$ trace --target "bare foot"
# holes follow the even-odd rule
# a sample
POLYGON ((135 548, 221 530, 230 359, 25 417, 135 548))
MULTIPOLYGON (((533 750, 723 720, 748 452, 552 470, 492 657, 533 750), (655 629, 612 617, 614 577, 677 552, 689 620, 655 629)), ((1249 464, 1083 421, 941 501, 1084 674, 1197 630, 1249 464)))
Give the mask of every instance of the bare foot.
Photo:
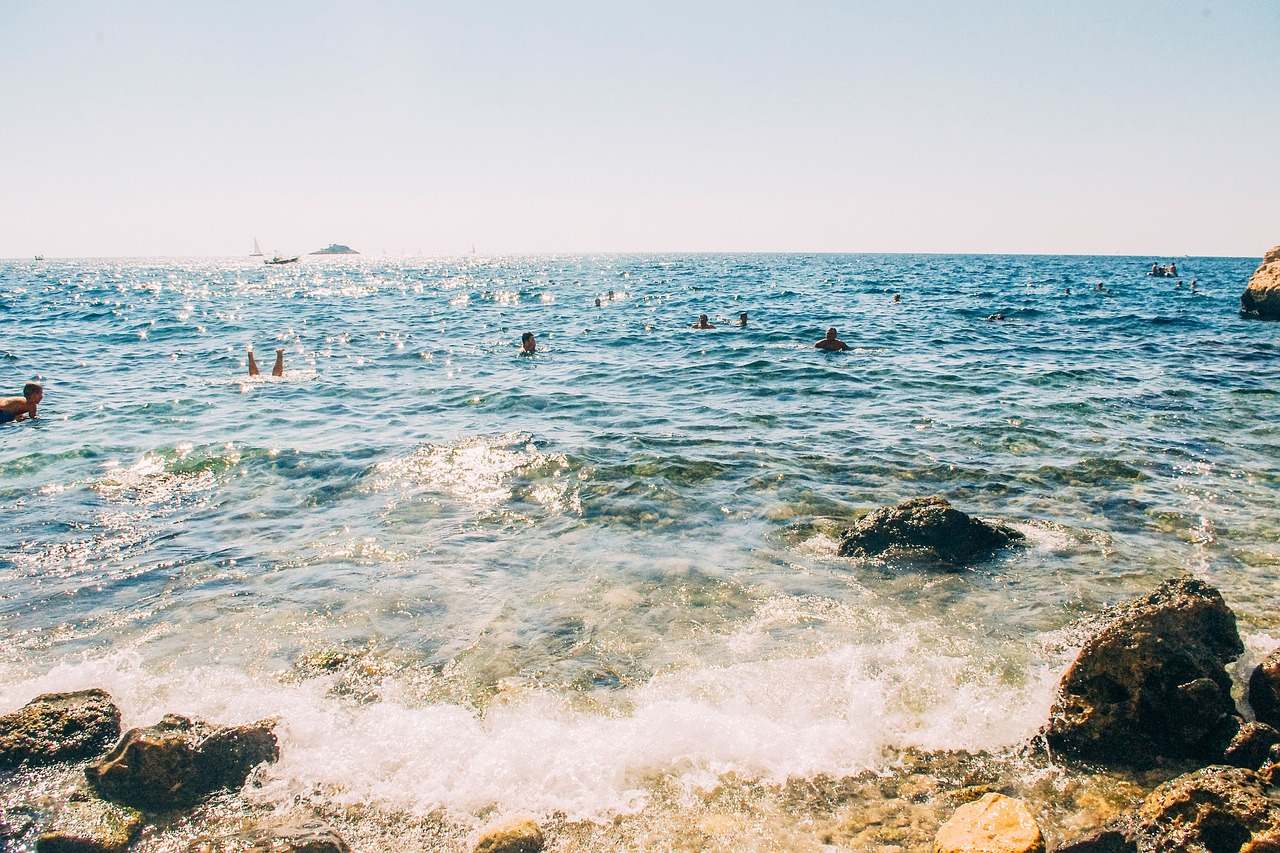
POLYGON ((283 358, 284 348, 276 349, 276 359, 272 371, 272 375, 278 377, 282 376, 283 372, 283 358))

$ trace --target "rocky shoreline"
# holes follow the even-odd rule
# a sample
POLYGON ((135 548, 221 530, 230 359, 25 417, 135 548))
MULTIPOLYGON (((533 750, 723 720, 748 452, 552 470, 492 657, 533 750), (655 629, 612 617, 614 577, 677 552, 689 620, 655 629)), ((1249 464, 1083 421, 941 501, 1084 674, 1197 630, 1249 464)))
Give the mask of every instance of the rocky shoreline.
MULTIPOLYGON (((1235 705, 1226 666, 1243 652, 1234 615, 1215 588, 1190 576, 1163 582, 1151 594, 1109 608, 1062 679, 1052 710, 1039 735, 1007 756, 903 753, 896 775, 798 781, 764 795, 763 805, 837 818, 816 840, 837 849, 914 849, 1092 853, 1186 850, 1217 852, 1280 850, 1280 648, 1267 657, 1249 678, 1250 717, 1235 705), (1130 792, 1129 800, 1094 806, 1092 819, 1059 822, 1046 807, 1056 797, 1085 803, 1092 778, 1131 779, 1111 789, 1130 792), (1009 782, 1014 765, 1069 769, 1055 791, 1009 782)), ((35 795, 0 815, 0 840, 8 849, 44 852, 142 850, 146 836, 187 820, 186 853, 341 853, 352 848, 321 809, 298 821, 261 813, 233 827, 201 827, 200 811, 211 798, 234 797, 260 766, 277 761, 281 754, 272 719, 230 728, 169 714, 153 726, 120 732, 120 712, 101 689, 40 696, 0 721, 0 766, 34 781, 33 768, 61 768, 65 779, 72 780, 37 804, 35 795)), ((611 827, 515 815, 454 841, 478 853, 528 853, 545 849, 605 849, 611 827)), ((924 502, 925 514, 970 528, 973 521, 924 502)), ((621 849, 641 849, 621 818, 614 823, 621 849)), ((707 849, 693 826, 685 849, 707 849)), ((752 788, 726 779, 725 792, 752 788)), ((902 512, 880 515, 902 527, 902 512)))

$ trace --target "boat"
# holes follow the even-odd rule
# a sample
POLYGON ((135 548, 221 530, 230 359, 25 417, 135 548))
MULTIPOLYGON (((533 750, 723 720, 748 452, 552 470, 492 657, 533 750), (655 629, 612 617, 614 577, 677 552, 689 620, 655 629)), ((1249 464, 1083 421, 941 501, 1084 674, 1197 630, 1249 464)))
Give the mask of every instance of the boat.
POLYGON ((33 257, 37 261, 43 261, 44 259, 43 255, 38 254, 33 257))
POLYGON ((276 254, 273 258, 265 260, 264 263, 270 265, 278 265, 298 262, 299 258, 298 256, 288 257, 282 257, 276 254))
POLYGON ((250 257, 262 257, 263 255, 258 242, 255 235, 253 242, 253 251, 250 255, 250 257))

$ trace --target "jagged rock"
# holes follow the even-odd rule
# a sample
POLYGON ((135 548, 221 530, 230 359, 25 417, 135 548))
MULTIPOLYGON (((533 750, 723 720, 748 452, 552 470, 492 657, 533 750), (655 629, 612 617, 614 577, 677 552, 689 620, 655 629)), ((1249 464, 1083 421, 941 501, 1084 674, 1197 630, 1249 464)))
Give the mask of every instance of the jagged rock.
POLYGON ((85 773, 95 791, 109 800, 142 809, 155 811, 192 806, 217 789, 242 787, 251 770, 259 764, 277 760, 279 753, 272 720, 236 727, 219 727, 175 715, 166 715, 157 725, 129 731, 109 753, 86 768, 85 773))
POLYGON ((1090 638, 1062 680, 1044 735, 1052 748, 1104 763, 1148 767, 1159 757, 1216 759, 1229 741, 1239 722, 1225 665, 1243 653, 1234 616, 1215 589, 1201 581, 1188 577, 1163 582, 1151 595, 1126 602, 1110 610, 1105 626, 1090 638))
POLYGON ((359 252, 345 245, 333 243, 322 249, 311 252, 310 254, 315 255, 355 254, 360 254, 359 252))
POLYGON ((473 853, 538 853, 544 849, 545 840, 538 823, 531 818, 516 818, 489 825, 481 830, 480 836, 473 849, 473 853))
POLYGON ((989 793, 974 802, 962 805, 938 831, 935 841, 934 853, 1043 853, 1045 845, 1041 831, 1030 811, 1022 801, 996 793, 989 793))
POLYGON ((878 508, 862 518, 842 534, 839 550, 840 556, 851 557, 914 556, 951 565, 958 565, 1024 536, 1011 528, 984 522, 953 508, 944 498, 932 496, 908 500, 895 506, 878 508))
POLYGON ((37 697, 16 712, 0 717, 0 767, 31 766, 89 758, 106 750, 120 735, 120 712, 105 691, 93 689, 68 693, 46 694, 37 697))
POLYGON ((1280 730, 1280 649, 1275 649, 1252 672, 1248 686, 1248 701, 1257 720, 1280 730))
POLYGON ((1267 319, 1280 319, 1280 245, 1267 253, 1258 269, 1254 272, 1241 297, 1241 313, 1246 316, 1251 316, 1267 319))
POLYGON ((187 853, 350 853, 350 848, 332 827, 322 822, 311 822, 302 824, 261 828, 213 839, 199 839, 188 846, 187 853))
POLYGON ((1240 721, 1236 730, 1221 757, 1220 763, 1259 771, 1268 761, 1271 749, 1280 743, 1280 732, 1265 723, 1240 721))
POLYGON ((110 803, 94 797, 73 799, 64 804, 54 815, 49 825, 37 839, 36 853, 118 853, 128 848, 142 827, 143 817, 141 813, 131 808, 110 803))
POLYGON ((1173 779, 1154 790, 1135 811, 1130 836, 1140 851, 1186 851, 1192 853, 1274 852, 1280 849, 1280 791, 1266 785, 1255 772, 1241 768, 1212 766, 1173 779))

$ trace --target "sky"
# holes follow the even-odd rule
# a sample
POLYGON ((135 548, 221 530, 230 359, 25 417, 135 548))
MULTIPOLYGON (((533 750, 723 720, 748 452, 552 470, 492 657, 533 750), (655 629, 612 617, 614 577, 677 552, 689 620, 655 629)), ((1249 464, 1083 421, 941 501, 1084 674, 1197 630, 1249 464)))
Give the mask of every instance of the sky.
POLYGON ((1269 0, 862 2, 719 0, 419 2, 81 2, 0 0, 0 256, 247 256, 256 236, 265 252, 301 253, 338 242, 370 254, 637 252, 976 252, 1258 256, 1280 241, 1280 98, 1280 2, 1269 0))

